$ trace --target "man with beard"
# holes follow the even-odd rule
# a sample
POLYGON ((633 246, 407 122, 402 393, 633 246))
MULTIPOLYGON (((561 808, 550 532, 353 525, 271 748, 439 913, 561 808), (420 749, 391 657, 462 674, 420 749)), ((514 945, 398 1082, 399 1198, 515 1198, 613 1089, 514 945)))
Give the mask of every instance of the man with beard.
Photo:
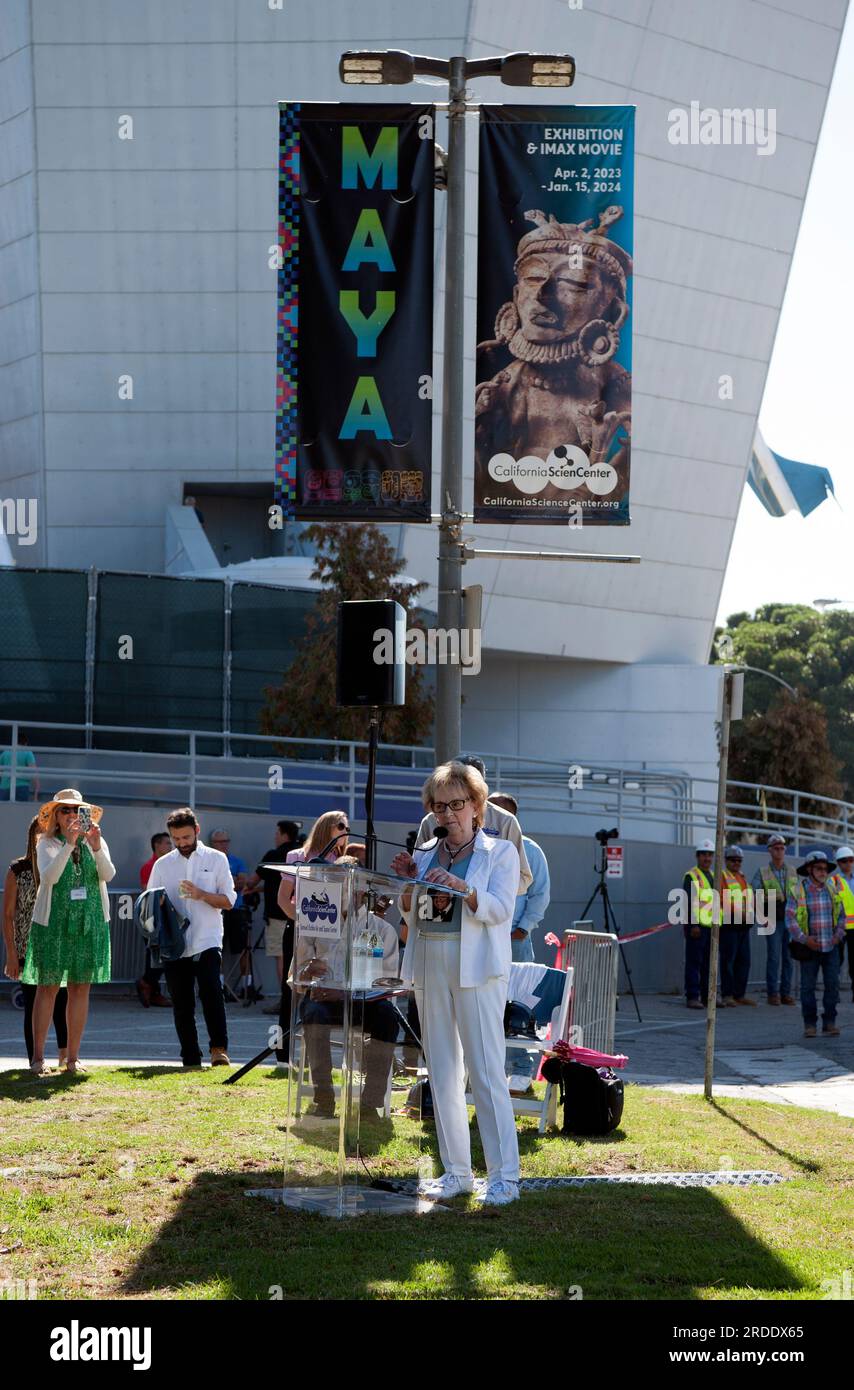
MULTIPOLYGON (((613 359, 619 347, 621 329, 629 313, 627 282, 633 271, 629 254, 606 234, 609 227, 623 216, 623 208, 613 207, 602 213, 595 231, 589 224, 560 223, 538 210, 524 215, 536 228, 522 237, 518 244, 512 300, 500 307, 495 324, 495 338, 477 345, 476 452, 478 469, 483 477, 496 453, 547 460, 554 450, 561 459, 571 445, 582 449, 593 466, 608 464, 617 471, 616 486, 607 493, 615 502, 626 492, 631 414, 631 375, 613 359), (626 436, 613 454, 610 449, 621 428, 626 436)), ((572 497, 582 503, 595 500, 595 490, 582 486, 572 489, 572 497)), ((540 495, 547 500, 566 498, 567 492, 548 482, 540 495)))
POLYGON ((236 891, 226 855, 204 844, 200 838, 200 828, 192 808, 184 807, 171 812, 166 823, 175 849, 155 861, 148 883, 149 889, 162 887, 176 910, 189 919, 183 956, 178 960, 164 965, 184 1067, 197 1069, 202 1062, 195 1020, 195 986, 198 981, 200 999, 209 1037, 211 1066, 229 1065, 226 1016, 221 980, 223 928, 222 911, 232 909, 236 899, 236 891))

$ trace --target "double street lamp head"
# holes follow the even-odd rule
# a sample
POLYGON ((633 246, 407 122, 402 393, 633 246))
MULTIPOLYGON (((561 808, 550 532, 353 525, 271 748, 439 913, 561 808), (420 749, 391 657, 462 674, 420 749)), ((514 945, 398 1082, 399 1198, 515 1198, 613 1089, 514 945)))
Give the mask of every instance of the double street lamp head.
POLYGON ((573 84, 575 76, 575 61, 570 55, 541 55, 519 52, 507 55, 500 60, 500 78, 503 84, 514 86, 531 87, 567 87, 573 84))
MULTIPOLYGON (((397 50, 380 51, 346 51, 339 61, 339 79, 347 85, 390 85, 411 83, 417 76, 431 76, 450 80, 450 60, 433 58, 397 50)), ((465 69, 466 77, 497 76, 505 85, 533 87, 563 87, 572 85, 575 75, 575 61, 570 55, 543 55, 519 52, 495 57, 466 60, 465 69)))
POLYGON ((341 56, 339 64, 339 75, 342 83, 355 85, 362 84, 384 85, 389 84, 406 84, 413 81, 415 73, 415 57, 407 52, 396 50, 378 52, 348 51, 341 56))

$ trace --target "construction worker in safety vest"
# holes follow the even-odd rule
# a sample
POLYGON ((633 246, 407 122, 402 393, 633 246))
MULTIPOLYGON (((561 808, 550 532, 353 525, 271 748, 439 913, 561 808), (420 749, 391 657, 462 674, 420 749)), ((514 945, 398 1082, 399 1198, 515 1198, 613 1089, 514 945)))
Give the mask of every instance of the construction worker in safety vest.
POLYGON ((836 852, 837 869, 832 877, 843 896, 846 908, 847 922, 846 934, 840 949, 840 968, 843 965, 846 939, 848 948, 848 971, 854 999, 854 849, 844 844, 836 852))
POLYGON ((683 882, 683 890, 688 906, 688 919, 683 928, 685 940, 685 985, 686 1003, 689 1010, 706 1008, 709 986, 709 967, 712 925, 714 918, 714 904, 713 883, 711 870, 715 844, 710 840, 701 840, 696 847, 696 865, 686 873, 683 882))
POLYGON ((757 869, 751 883, 755 890, 765 892, 765 907, 767 912, 769 894, 773 892, 775 896, 774 931, 766 936, 766 983, 767 1001, 769 1005, 795 1005, 796 1001, 791 992, 792 960, 789 951, 789 939, 785 924, 786 903, 789 896, 799 894, 800 883, 794 866, 785 863, 786 841, 783 835, 775 833, 768 839, 769 862, 757 869))
POLYGON ((756 1001, 747 995, 751 959, 750 932, 754 917, 753 891, 741 872, 744 855, 738 845, 725 849, 725 866, 722 878, 721 904, 722 922, 720 933, 720 962, 722 1006, 745 1005, 756 1006, 756 1001))
POLYGON ((846 904, 842 893, 830 877, 837 864, 824 851, 815 850, 808 853, 804 862, 797 871, 802 880, 797 897, 788 897, 786 909, 786 925, 792 942, 799 948, 796 957, 801 962, 801 1001, 805 1037, 815 1037, 817 1020, 816 984, 820 970, 823 977, 823 1034, 837 1037, 840 1031, 836 1023, 839 972, 840 968, 838 945, 844 938, 847 922, 846 904), (800 959, 805 950, 806 958, 800 959))

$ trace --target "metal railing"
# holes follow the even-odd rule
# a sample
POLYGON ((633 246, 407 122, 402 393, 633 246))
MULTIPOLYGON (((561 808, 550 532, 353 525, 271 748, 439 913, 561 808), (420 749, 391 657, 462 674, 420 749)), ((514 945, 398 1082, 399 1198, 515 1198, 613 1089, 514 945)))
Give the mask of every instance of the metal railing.
MULTIPOLYGON (((0 741, 10 747, 11 761, 0 773, 10 785, 2 799, 21 799, 17 783, 39 781, 45 794, 61 786, 82 784, 91 799, 142 806, 169 803, 224 811, 270 811, 270 793, 280 790, 319 813, 336 803, 354 819, 362 814, 368 742, 177 729, 26 722, 36 768, 20 766, 19 721, 0 720, 0 741), (67 734, 78 735, 79 746, 67 747, 67 734), (50 742, 50 733, 63 735, 65 743, 50 742)), ((617 824, 623 837, 691 845, 715 826, 717 783, 711 778, 698 778, 683 770, 570 763, 504 754, 484 754, 491 790, 511 792, 523 806, 528 826, 563 833, 589 833, 591 822, 617 824)), ((812 841, 847 841, 854 832, 854 804, 793 789, 730 780, 728 784, 726 835, 745 844, 764 843, 773 831, 784 834, 796 853, 812 841)), ((409 819, 419 804, 421 783, 433 765, 433 748, 415 745, 380 744, 376 793, 381 819, 409 819)))
POLYGON ((573 929, 564 931, 562 968, 573 968, 573 974, 566 1037, 576 1045, 613 1055, 619 957, 619 937, 609 933, 573 929))

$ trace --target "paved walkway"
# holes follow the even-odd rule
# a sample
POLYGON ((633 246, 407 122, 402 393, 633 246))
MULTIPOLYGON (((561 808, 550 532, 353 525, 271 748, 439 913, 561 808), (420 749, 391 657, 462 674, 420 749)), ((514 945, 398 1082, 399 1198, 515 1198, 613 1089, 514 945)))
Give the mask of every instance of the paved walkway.
MULTIPOLYGON (((759 994, 757 1008, 739 1007, 717 1011, 715 1061, 715 1093, 721 1096, 736 1096, 821 1109, 854 1117, 854 1008, 849 991, 844 992, 839 1010, 840 1037, 804 1038, 800 1006, 768 1006, 759 994)), ((703 1091, 706 1014, 687 1010, 681 998, 660 995, 639 997, 643 1022, 639 1025, 631 997, 620 996, 615 1049, 631 1059, 625 1073, 626 1080, 636 1084, 661 1086, 686 1093, 703 1091)))
MULTIPOLYGON (((839 1011, 840 1037, 804 1040, 800 1007, 769 1007, 761 998, 757 1008, 740 1007, 717 1012, 715 1086, 718 1095, 761 1099, 820 1109, 854 1117, 854 1006, 846 990, 839 1011)), ((617 1019, 616 1050, 630 1056, 624 1079, 634 1084, 661 1086, 688 1093, 703 1090, 705 1014, 687 1010, 681 997, 642 994, 639 998, 642 1020, 639 1024, 631 997, 621 995, 617 1019)), ((85 1039, 84 1060, 93 1065, 146 1066, 179 1066, 172 1014, 166 1010, 143 1010, 135 999, 94 998, 85 1039)), ((267 1045, 268 1031, 277 1021, 261 1013, 260 1006, 229 1005, 228 1009, 229 1051, 233 1063, 241 1064, 267 1045)), ((0 1071, 23 1066, 22 1015, 11 1008, 7 994, 0 1002, 0 1071)), ((205 1038, 199 1009, 200 1037, 205 1038)), ((49 1059, 57 1054, 48 1047, 49 1059)))

